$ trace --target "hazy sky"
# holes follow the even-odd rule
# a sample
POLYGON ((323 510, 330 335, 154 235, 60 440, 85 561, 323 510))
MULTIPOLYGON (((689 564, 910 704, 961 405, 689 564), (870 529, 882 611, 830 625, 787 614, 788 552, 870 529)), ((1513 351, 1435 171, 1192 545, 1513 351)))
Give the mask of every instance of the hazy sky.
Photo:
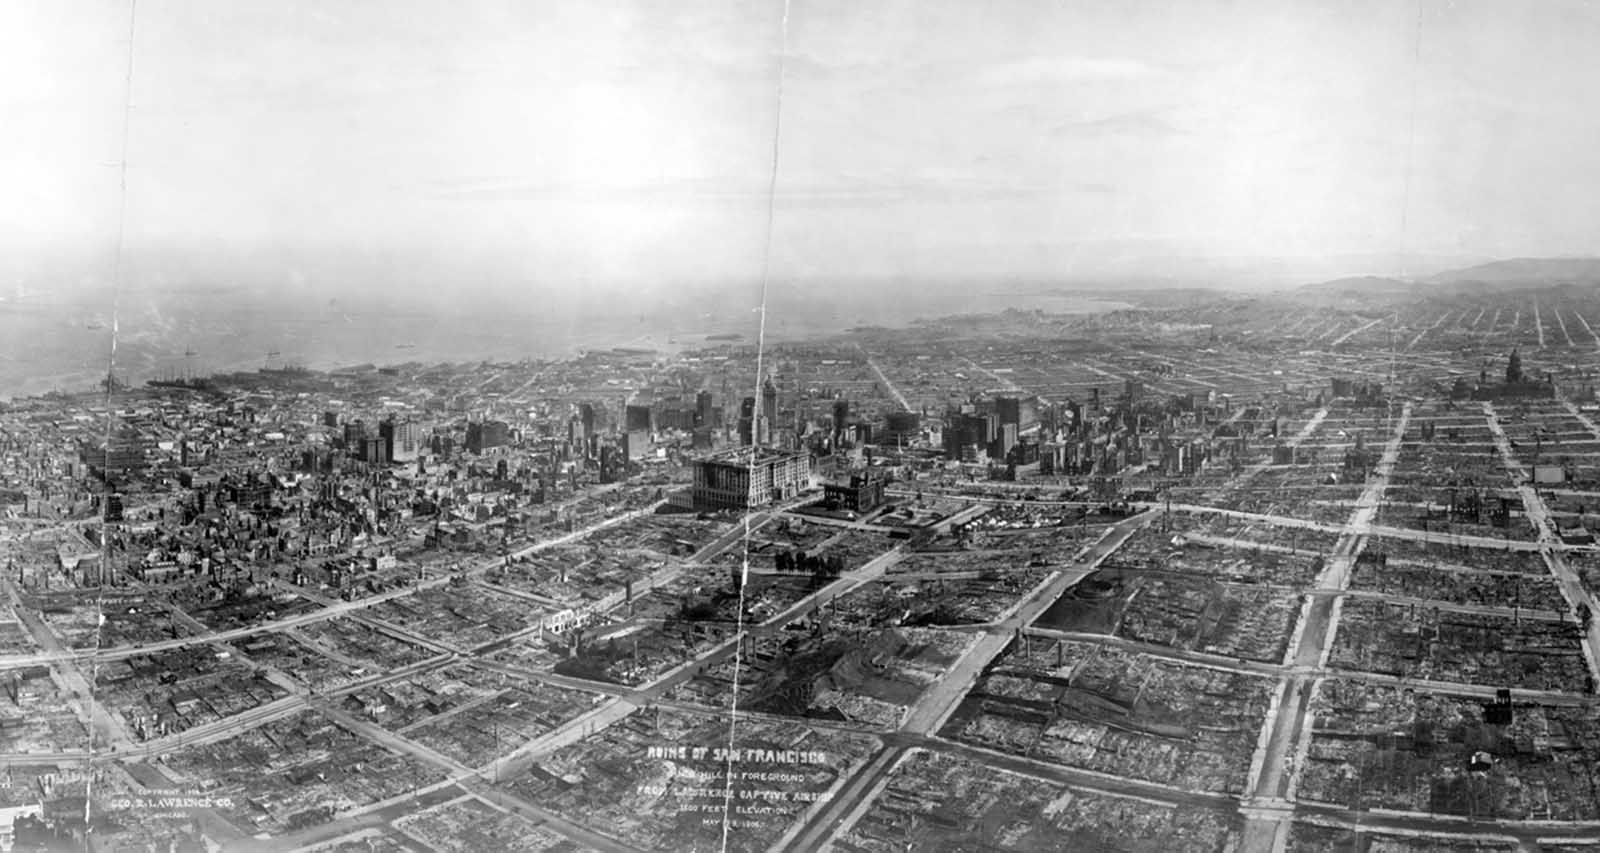
MULTIPOLYGON (((1504 256, 1596 253, 1600 239, 1600 196, 1587 178, 1600 172, 1600 5, 1586 2, 1343 2, 792 0, 782 86, 774 272, 778 279, 880 276, 1061 279, 1173 269, 1175 259, 1394 254, 1504 256)), ((191 279, 369 283, 391 276, 409 286, 465 287, 487 280, 518 288, 630 286, 669 281, 758 280, 779 99, 780 1, 420 0, 140 0, 134 34, 126 225, 130 280, 184 283, 191 279)), ((53 286, 64 269, 80 282, 105 280, 115 243, 128 43, 128 0, 8 0, 0 6, 0 274, 53 286)))

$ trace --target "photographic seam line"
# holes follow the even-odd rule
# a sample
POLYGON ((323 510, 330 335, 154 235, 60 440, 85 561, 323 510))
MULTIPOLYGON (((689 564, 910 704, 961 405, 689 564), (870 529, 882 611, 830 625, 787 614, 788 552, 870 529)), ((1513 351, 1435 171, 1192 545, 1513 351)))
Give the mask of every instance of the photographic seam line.
MULTIPOLYGON (((790 0, 783 0, 776 79, 774 125, 763 255, 753 397, 762 400, 763 363, 771 253, 774 225, 782 126, 783 94, 790 0)), ((738 584, 733 667, 730 696, 726 772, 722 821, 721 852, 727 853, 734 791, 734 761, 740 679, 744 638, 745 596, 749 575, 751 519, 750 507, 746 506, 743 518, 743 550, 738 584)), ((760 437, 753 420, 748 469, 753 475, 760 437)))

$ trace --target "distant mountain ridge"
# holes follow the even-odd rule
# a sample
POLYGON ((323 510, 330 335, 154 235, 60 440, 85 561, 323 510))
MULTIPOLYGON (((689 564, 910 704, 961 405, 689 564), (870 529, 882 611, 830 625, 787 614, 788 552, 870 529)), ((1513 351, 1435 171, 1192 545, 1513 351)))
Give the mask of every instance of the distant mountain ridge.
POLYGON ((1439 284, 1481 283, 1516 289, 1556 286, 1565 284, 1600 285, 1600 257, 1573 257, 1569 258, 1518 258, 1491 262, 1462 269, 1442 272, 1425 280, 1439 284))
POLYGON ((1346 277, 1294 287, 1293 293, 1300 298, 1353 300, 1365 298, 1394 298, 1422 296, 1428 293, 1482 294, 1494 291, 1534 289, 1571 285, 1582 286, 1600 286, 1600 257, 1575 257, 1571 258, 1519 258, 1494 261, 1413 279, 1369 275, 1346 277))

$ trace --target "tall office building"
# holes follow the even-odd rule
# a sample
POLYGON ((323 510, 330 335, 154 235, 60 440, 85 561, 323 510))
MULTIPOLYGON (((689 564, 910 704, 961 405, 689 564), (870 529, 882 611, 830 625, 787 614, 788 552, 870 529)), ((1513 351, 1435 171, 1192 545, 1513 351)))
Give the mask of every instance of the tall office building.
POLYGON ((748 446, 755 443, 755 417, 756 401, 754 397, 745 397, 741 402, 738 426, 741 445, 748 446))
POLYGON ((903 444, 910 443, 920 438, 921 430, 921 419, 919 414, 915 412, 890 412, 886 417, 886 430, 879 440, 883 444, 903 444))
POLYGON ((1021 400, 1014 396, 1002 396, 995 399, 995 409, 1001 425, 1010 424, 1021 426, 1021 400))
POLYGON ((361 453, 366 435, 366 426, 363 420, 359 420, 343 423, 343 439, 345 446, 354 453, 361 453))
POLYGON ((385 452, 389 461, 412 461, 421 453, 420 427, 412 421, 401 421, 391 418, 380 423, 379 434, 385 444, 385 452))
POLYGON ((390 418, 379 423, 378 436, 383 448, 383 455, 386 461, 391 461, 395 458, 396 440, 396 422, 390 418))
POLYGON ((653 453, 654 449, 651 432, 641 430, 628 430, 623 436, 626 459, 630 461, 640 460, 647 457, 653 453))
POLYGON ((952 460, 971 459, 988 452, 998 436, 998 417, 993 414, 952 412, 947 415, 943 433, 943 443, 946 456, 952 460))
POLYGON ((505 423, 498 420, 468 423, 466 439, 466 446, 469 451, 475 454, 481 454, 488 450, 509 444, 509 426, 505 423))
POLYGON ((624 431, 628 433, 639 432, 654 432, 655 428, 653 412, 651 407, 647 405, 625 405, 624 431))
POLYGON ((680 403, 674 403, 664 407, 656 413, 655 424, 659 431, 675 430, 685 432, 689 432, 694 429, 698 418, 698 413, 696 409, 684 406, 680 403))
POLYGON ((716 426, 715 407, 715 398, 709 390, 701 390, 696 394, 695 424, 696 428, 712 428, 716 426))
POLYGON ((776 420, 778 409, 778 388, 770 376, 765 381, 762 388, 761 415, 770 423, 776 420))
POLYGON ((989 455, 994 460, 1004 460, 1008 458, 1012 449, 1018 442, 1018 429, 1016 423, 1003 423, 1000 428, 996 437, 990 442, 989 455))

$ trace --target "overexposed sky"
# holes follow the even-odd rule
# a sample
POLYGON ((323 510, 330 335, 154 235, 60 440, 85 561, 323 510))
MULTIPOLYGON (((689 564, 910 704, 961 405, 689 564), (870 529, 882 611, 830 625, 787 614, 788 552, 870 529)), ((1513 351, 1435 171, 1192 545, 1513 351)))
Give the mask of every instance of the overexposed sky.
MULTIPOLYGON (((792 0, 784 75, 773 264, 777 279, 925 278, 1065 280, 1168 271, 1185 259, 1311 258, 1349 255, 1494 256, 1595 254, 1600 248, 1600 108, 1600 6, 1587 2, 1201 0, 1024 2, 792 0)), ((752 282, 760 277, 777 101, 782 3, 711 0, 608 2, 597 0, 140 0, 134 32, 126 216, 130 281, 280 277, 332 286, 397 279, 406 286, 635 287, 681 282, 752 282)), ((42 282, 69 268, 78 282, 106 277, 117 233, 129 0, 8 0, 0 11, 0 275, 42 282)))

